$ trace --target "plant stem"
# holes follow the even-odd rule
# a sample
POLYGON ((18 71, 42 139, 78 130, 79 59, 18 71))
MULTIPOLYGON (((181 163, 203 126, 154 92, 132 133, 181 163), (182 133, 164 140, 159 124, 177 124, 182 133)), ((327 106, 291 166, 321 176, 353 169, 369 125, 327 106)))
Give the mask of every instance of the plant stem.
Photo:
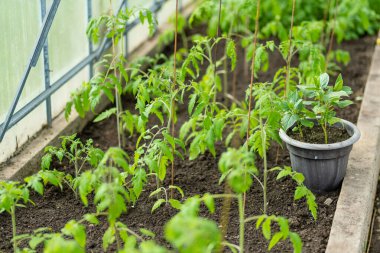
POLYGON ((327 52, 326 55, 325 72, 327 72, 327 68, 328 68, 330 54, 332 50, 334 36, 336 23, 338 8, 338 0, 335 0, 335 10, 333 24, 331 29, 330 38, 329 47, 327 52))
POLYGON ((245 224, 245 213, 243 199, 242 194, 239 194, 238 196, 239 214, 239 224, 240 222, 239 229, 239 241, 240 253, 243 253, 244 251, 244 242, 245 224))
POLYGON ((292 32, 294 20, 295 6, 295 1, 297 0, 293 0, 292 3, 292 9, 291 24, 289 32, 289 48, 286 63, 287 63, 286 70, 286 79, 284 96, 286 97, 289 93, 290 87, 289 88, 290 76, 290 67, 292 55, 292 32))
POLYGON ((78 177, 79 172, 78 161, 79 157, 77 157, 77 149, 76 147, 74 152, 75 156, 74 164, 75 170, 75 177, 78 177))
POLYGON ((321 126, 323 130, 324 134, 324 138, 325 144, 328 144, 328 140, 327 129, 327 125, 326 121, 323 125, 322 123, 321 126))
POLYGON ((15 239, 16 237, 17 232, 16 229, 16 217, 15 212, 15 208, 14 204, 11 208, 11 215, 12 225, 13 241, 13 247, 14 253, 16 253, 18 251, 17 247, 17 243, 15 239))
MULTIPOLYGON (((120 129, 120 115, 122 110, 121 99, 120 93, 117 88, 117 85, 115 85, 115 93, 116 113, 117 126, 118 142, 118 147, 121 148, 123 143, 122 143, 124 139, 124 136, 122 132, 122 129, 120 129)), ((116 58, 115 42, 115 38, 113 35, 112 38, 112 55, 115 60, 116 58)), ((114 15, 113 14, 112 0, 110 0, 110 15, 114 15)), ((109 69, 113 66, 112 62, 109 69)), ((117 77, 117 73, 115 72, 116 77, 117 77)))
POLYGON ((115 235, 116 243, 118 251, 121 249, 120 239, 118 233, 118 229, 117 231, 116 225, 113 225, 115 230, 115 235))
POLYGON ((298 128, 300 135, 301 139, 303 140, 304 137, 301 124, 298 124, 298 128))

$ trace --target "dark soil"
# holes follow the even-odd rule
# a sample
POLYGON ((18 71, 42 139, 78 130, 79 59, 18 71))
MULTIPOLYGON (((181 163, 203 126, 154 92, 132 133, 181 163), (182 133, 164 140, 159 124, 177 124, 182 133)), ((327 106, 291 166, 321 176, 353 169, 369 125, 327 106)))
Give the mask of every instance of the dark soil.
MULTIPOLYGON (((317 125, 312 128, 302 128, 302 137, 300 132, 296 131, 294 132, 290 130, 287 133, 290 137, 296 140, 313 144, 325 144, 325 136, 322 127, 317 125)), ((328 144, 340 142, 344 141, 350 138, 351 137, 348 132, 344 128, 327 126, 326 130, 328 138, 327 143, 328 141, 328 144)))
MULTIPOLYGON (((317 195, 318 211, 318 219, 314 222, 304 200, 294 201, 293 196, 296 185, 290 179, 275 180, 276 173, 269 174, 268 191, 269 206, 268 213, 288 217, 291 229, 300 235, 304 244, 304 252, 310 252, 319 253, 324 251, 327 243, 330 229, 340 190, 323 194, 317 195)), ((70 190, 48 187, 43 197, 33 193, 31 194, 35 205, 30 205, 26 208, 17 208, 17 214, 18 234, 29 233, 40 227, 49 227, 54 231, 58 231, 71 219, 79 220, 86 213, 95 212, 96 208, 92 206, 85 208, 70 190)), ((175 184, 183 189, 187 197, 208 192, 213 193, 224 193, 224 186, 217 184, 220 176, 217 165, 220 154, 225 150, 221 144, 217 144, 216 150, 218 155, 214 158, 210 153, 202 155, 194 161, 184 160, 175 160, 175 184)), ((147 186, 135 206, 130 206, 128 212, 121 217, 121 221, 134 231, 144 228, 150 229, 157 234, 156 240, 160 243, 167 245, 163 237, 163 226, 177 211, 167 206, 160 208, 151 215, 151 209, 155 199, 147 197, 156 188, 152 180, 147 186)), ((340 48, 350 51, 352 60, 350 64, 342 69, 344 79, 354 92, 352 98, 360 98, 363 93, 375 40, 375 36, 367 36, 356 41, 344 42, 340 48)), ((83 139, 92 138, 98 147, 104 149, 117 145, 115 117, 96 124, 89 124, 79 136, 83 139)), ((267 252, 268 243, 263 237, 260 231, 256 231, 254 223, 246 225, 246 252, 267 252)), ((98 226, 87 225, 87 252, 102 252, 102 237, 107 225, 104 221, 98 226)), ((246 216, 262 214, 262 205, 263 193, 257 182, 247 195, 246 216)), ((244 97, 244 92, 249 82, 249 78, 244 69, 244 61, 239 60, 236 77, 229 76, 230 83, 236 80, 236 87, 229 90, 241 101, 244 97)), ((0 214, 0 252, 11 252, 11 223, 9 214, 0 214)), ((268 167, 290 165, 289 157, 287 151, 273 144, 268 154, 268 167)), ((225 239, 233 243, 238 243, 238 232, 239 228, 237 203, 232 201, 230 210, 228 232, 225 239)), ((271 80, 275 70, 285 64, 277 53, 270 57, 272 69, 260 75, 260 81, 266 81, 271 80)), ((357 99, 353 105, 343 112, 339 112, 339 116, 356 123, 361 101, 357 99)), ((215 215, 210 215, 203 207, 201 214, 219 222, 222 207, 222 203, 218 201, 215 215)), ((283 242, 274 248, 272 252, 293 252, 290 242, 283 242)), ((188 118, 184 107, 180 107, 177 128, 188 118)), ((133 100, 129 98, 124 101, 126 108, 134 108, 133 100)), ((56 164, 56 169, 72 171, 69 167, 56 164)), ((128 139, 132 150, 135 136, 128 139)), ((111 246, 109 252, 115 251, 115 245, 111 246)), ((244 59, 240 49, 239 53, 240 59, 244 59)), ((258 166, 261 171, 261 161, 257 161, 258 166)))

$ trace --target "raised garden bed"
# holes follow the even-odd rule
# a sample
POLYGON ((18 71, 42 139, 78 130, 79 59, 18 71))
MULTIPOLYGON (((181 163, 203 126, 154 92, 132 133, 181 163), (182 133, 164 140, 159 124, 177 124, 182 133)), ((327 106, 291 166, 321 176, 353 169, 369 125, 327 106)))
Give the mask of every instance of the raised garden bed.
MULTIPOLYGON (((296 184, 289 179, 275 180, 277 173, 270 173, 268 184, 269 189, 268 196, 268 213, 288 217, 291 229, 299 234, 304 244, 304 252, 323 252, 326 247, 339 193, 339 190, 330 193, 318 194, 316 201, 318 205, 318 219, 314 221, 304 201, 292 201, 296 184)), ((43 197, 32 193, 32 199, 36 205, 28 204, 28 208, 20 208, 16 210, 18 234, 29 233, 40 227, 49 227, 54 231, 58 231, 71 219, 80 220, 85 213, 96 212, 96 208, 92 205, 85 209, 79 199, 75 199, 74 194, 66 188, 62 191, 56 187, 48 187, 43 197)), ((224 186, 217 183, 220 177, 218 170, 218 161, 221 153, 225 150, 222 145, 217 144, 215 159, 209 152, 193 161, 177 159, 175 163, 176 172, 174 180, 176 185, 182 188, 187 196, 192 196, 196 194, 213 193, 224 193, 224 186)), ((352 61, 347 66, 342 68, 342 74, 346 84, 353 89, 352 97, 354 104, 342 112, 338 112, 339 116, 353 122, 357 120, 375 41, 376 36, 367 36, 353 41, 343 42, 341 48, 350 52, 352 61)), ((168 206, 157 209, 152 215, 151 210, 156 198, 148 198, 149 194, 156 189, 155 182, 151 181, 144 190, 140 198, 134 207, 129 207, 127 213, 122 215, 120 220, 129 226, 133 231, 143 227, 157 233, 156 239, 159 243, 166 244, 162 234, 163 225, 178 211, 168 206)), ((78 135, 84 140, 92 138, 96 146, 104 150, 117 144, 117 138, 115 126, 115 117, 99 123, 91 123, 78 135)), ((266 252, 268 243, 262 235, 253 225, 247 225, 246 232, 246 252, 266 252)), ((102 237, 107 227, 104 220, 101 225, 95 226, 87 225, 87 252, 102 252, 102 237)), ((246 217, 262 214, 262 190, 258 187, 254 187, 247 194, 247 204, 246 217)), ((11 224, 8 215, 0 214, 0 251, 8 252, 12 251, 11 238, 11 224)), ((238 208, 236 201, 231 201, 230 221, 226 238, 229 242, 237 244, 239 231, 238 208)), ((291 165, 286 151, 275 146, 268 152, 268 164, 269 168, 279 165, 291 165)), ((244 74, 243 61, 239 61, 237 68, 237 78, 236 95, 238 100, 244 99, 244 93, 250 78, 244 74)), ((260 81, 266 81, 272 77, 276 69, 284 64, 279 54, 275 54, 270 57, 271 67, 267 72, 260 74, 260 81)), ((202 207, 201 215, 219 221, 221 216, 222 201, 217 201, 216 212, 212 216, 202 207)), ((283 242, 273 249, 277 252, 284 252, 293 251, 289 242, 283 242)), ((186 120, 187 115, 185 106, 179 110, 179 118, 176 128, 177 133, 182 122, 186 120)), ((54 167, 63 171, 72 172, 74 168, 55 162, 54 167)), ((125 107, 132 110, 134 105, 133 98, 123 97, 125 107)), ((133 150, 136 136, 128 138, 129 154, 133 150)), ((242 50, 238 50, 238 58, 243 59, 242 50)), ((110 251, 115 250, 115 245, 111 245, 110 251)), ((165 184, 170 184, 170 180, 166 179, 165 184)), ((233 76, 228 76, 231 82, 233 76)))

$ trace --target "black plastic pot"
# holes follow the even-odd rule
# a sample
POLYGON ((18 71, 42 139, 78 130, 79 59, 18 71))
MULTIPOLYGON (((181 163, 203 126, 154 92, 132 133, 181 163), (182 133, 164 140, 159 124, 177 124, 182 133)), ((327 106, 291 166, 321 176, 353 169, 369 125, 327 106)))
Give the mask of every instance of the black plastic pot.
POLYGON ((305 185, 314 192, 327 192, 337 189, 340 185, 345 175, 350 151, 351 151, 353 144, 359 140, 360 136, 360 131, 354 124, 343 119, 342 122, 334 125, 334 127, 344 127, 351 137, 345 141, 329 144, 312 144, 298 141, 289 137, 284 130, 280 129, 280 137, 285 142, 290 154, 291 164, 294 171, 301 172, 305 177, 305 185))

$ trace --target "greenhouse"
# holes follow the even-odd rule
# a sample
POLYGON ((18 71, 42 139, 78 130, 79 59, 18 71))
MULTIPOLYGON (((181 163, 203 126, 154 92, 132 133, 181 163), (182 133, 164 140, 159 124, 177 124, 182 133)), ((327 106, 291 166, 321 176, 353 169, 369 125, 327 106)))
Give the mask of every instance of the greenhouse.
POLYGON ((254 253, 258 252, 333 253, 380 253, 380 0, 47 0, 0 0, 0 56, 4 63, 0 69, 0 253, 116 252, 125 253, 254 253))

